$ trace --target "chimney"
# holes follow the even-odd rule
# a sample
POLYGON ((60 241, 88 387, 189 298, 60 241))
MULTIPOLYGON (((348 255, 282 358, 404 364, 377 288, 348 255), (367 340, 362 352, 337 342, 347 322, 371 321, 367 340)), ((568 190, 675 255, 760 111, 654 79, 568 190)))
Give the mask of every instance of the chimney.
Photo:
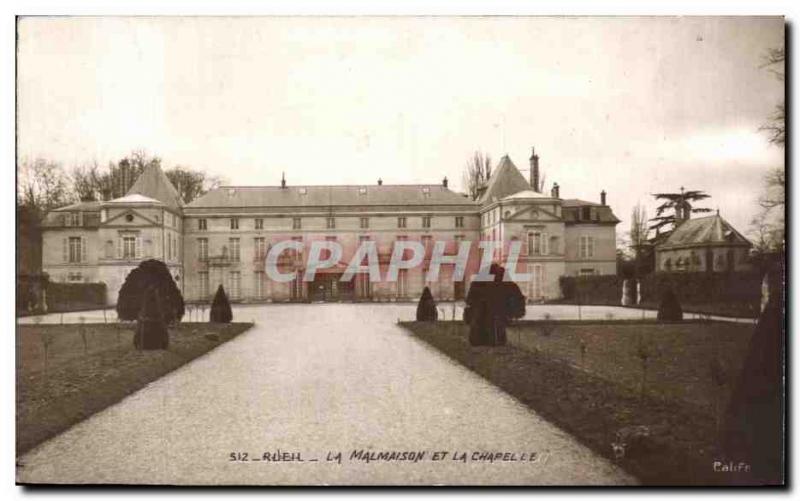
POLYGON ((445 188, 449 187, 448 186, 448 180, 446 176, 443 178, 442 185, 445 188))
POLYGON ((286 187, 285 172, 282 172, 281 187, 283 189, 287 188, 286 187))
POLYGON ((540 192, 539 185, 539 157, 535 153, 535 148, 532 148, 532 155, 530 158, 530 182, 531 186, 535 192, 540 192))
POLYGON ((600 195, 601 205, 603 206, 607 206, 606 199, 607 194, 605 190, 602 190, 600 195))
POLYGON ((559 183, 554 183, 551 192, 551 197, 554 198, 560 198, 560 188, 558 184, 559 183))
POLYGON ((383 182, 381 178, 379 178, 377 182, 378 186, 381 186, 383 182))

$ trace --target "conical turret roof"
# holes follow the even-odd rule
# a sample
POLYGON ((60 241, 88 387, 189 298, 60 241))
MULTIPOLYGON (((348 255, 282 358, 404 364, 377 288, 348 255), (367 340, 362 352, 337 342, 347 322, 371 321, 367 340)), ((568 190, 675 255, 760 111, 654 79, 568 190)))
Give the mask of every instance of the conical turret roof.
POLYGON ((127 195, 139 194, 159 201, 172 208, 177 209, 182 208, 184 204, 179 194, 160 167, 156 164, 152 163, 145 168, 140 176, 126 194, 127 195))

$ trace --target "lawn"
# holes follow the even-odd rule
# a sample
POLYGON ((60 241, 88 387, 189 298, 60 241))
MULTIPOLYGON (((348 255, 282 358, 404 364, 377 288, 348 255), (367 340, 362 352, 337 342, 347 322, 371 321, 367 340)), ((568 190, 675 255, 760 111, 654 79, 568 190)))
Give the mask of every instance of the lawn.
POLYGON ((546 329, 541 322, 523 322, 508 329, 509 343, 527 350, 537 351, 551 358, 557 359, 634 391, 645 391, 648 395, 697 406, 700 411, 715 415, 717 405, 725 407, 741 367, 755 325, 747 323, 702 322, 667 323, 647 322, 554 322, 546 329), (715 358, 719 362, 721 381, 713 377, 710 364, 715 358), (646 354, 646 368, 641 357, 646 354))
POLYGON ((21 454, 45 440, 65 430, 74 424, 100 411, 166 374, 238 335, 253 325, 249 323, 216 324, 206 323, 182 323, 170 329, 170 346, 168 350, 140 351, 134 349, 132 341, 134 324, 104 323, 100 324, 64 324, 18 325, 16 336, 17 363, 16 380, 16 397, 17 453, 21 454))
MULTIPOLYGON (((711 322, 670 324, 630 321, 590 322, 565 321, 545 323, 546 334, 535 331, 537 322, 527 322, 509 331, 509 347, 471 347, 467 339, 467 327, 461 322, 408 322, 402 324, 419 338, 485 378, 573 436, 599 454, 613 460, 647 485, 696 485, 748 483, 748 476, 721 476, 712 471, 713 461, 719 458, 715 417, 709 406, 697 401, 705 391, 706 397, 714 391, 701 389, 710 363, 702 358, 710 349, 709 343, 715 336, 727 338, 728 342, 720 342, 715 349, 731 364, 740 363, 754 325, 711 322), (629 451, 622 459, 615 458, 611 444, 619 430, 640 425, 648 426, 652 434, 647 448, 629 451), (644 347, 658 354, 650 360, 643 394, 641 390, 641 359, 639 355, 639 336, 646 337, 644 347), (694 387, 682 396, 675 388, 693 379, 698 380, 694 387), (671 378, 678 372, 689 373, 674 385, 671 378), (583 361, 580 354, 580 339, 587 347, 583 361)), ((730 366, 732 374, 740 368, 730 366)))

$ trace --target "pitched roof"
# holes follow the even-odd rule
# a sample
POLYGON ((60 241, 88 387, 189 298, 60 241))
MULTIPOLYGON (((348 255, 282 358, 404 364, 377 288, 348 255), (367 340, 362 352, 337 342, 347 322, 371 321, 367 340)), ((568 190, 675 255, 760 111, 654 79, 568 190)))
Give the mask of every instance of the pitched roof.
POLYGON ((146 203, 153 204, 164 205, 164 203, 160 201, 153 198, 136 193, 132 193, 122 197, 111 200, 105 203, 115 204, 138 203, 146 203))
POLYGON ((57 208, 52 210, 51 212, 72 211, 99 211, 102 202, 96 201, 88 201, 86 202, 80 202, 57 208))
POLYGON ((501 200, 506 200, 545 199, 551 199, 554 197, 529 189, 505 197, 501 200))
POLYGON ((492 202, 523 191, 531 190, 531 186, 513 163, 509 157, 505 154, 501 159, 498 165, 493 171, 488 181, 486 190, 479 200, 481 204, 487 204, 492 202))
POLYGON ((586 206, 603 207, 603 205, 598 203, 577 199, 563 199, 562 202, 562 207, 569 208, 575 207, 586 206))
POLYGON ((717 213, 716 215, 686 220, 673 230, 663 243, 656 245, 659 250, 671 248, 700 245, 729 244, 747 246, 751 243, 717 213))
POLYGON ((189 208, 252 207, 318 207, 341 206, 410 206, 417 205, 462 206, 475 204, 469 198, 438 185, 340 185, 288 186, 284 188, 278 186, 244 187, 227 186, 214 189, 196 199, 185 207, 189 208))
POLYGON ((151 164, 144 168, 142 173, 125 195, 139 194, 162 202, 170 208, 178 209, 184 205, 183 201, 175 188, 161 169, 157 164, 151 164))

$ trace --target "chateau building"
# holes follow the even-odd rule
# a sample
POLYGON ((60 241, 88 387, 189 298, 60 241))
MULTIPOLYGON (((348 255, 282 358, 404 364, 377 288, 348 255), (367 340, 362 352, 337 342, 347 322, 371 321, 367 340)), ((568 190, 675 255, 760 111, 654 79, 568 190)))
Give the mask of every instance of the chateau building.
POLYGON ((283 178, 279 186, 225 186, 212 190, 186 205, 158 166, 149 166, 124 197, 104 202, 84 202, 60 208, 47 214, 43 236, 43 269, 56 282, 105 282, 109 304, 114 304, 125 277, 141 260, 154 258, 165 261, 187 301, 206 301, 222 283, 232 300, 250 302, 328 300, 385 301, 418 298, 426 285, 438 300, 463 298, 477 267, 469 268, 463 280, 454 280, 454 264, 443 264, 436 281, 427 281, 434 242, 445 241, 445 256, 456 256, 459 242, 473 242, 476 250, 481 239, 499 243, 493 251, 493 260, 505 262, 512 244, 519 247, 516 272, 528 275, 518 283, 530 302, 560 297, 558 278, 563 275, 616 274, 615 228, 618 223, 602 191, 598 203, 561 197, 557 183, 547 194, 539 192, 539 158, 534 152, 530 159, 530 183, 506 155, 502 158, 476 200, 450 190, 446 177, 440 184, 386 185, 380 180, 371 185, 291 186, 283 178), (310 244, 316 240, 335 241, 344 248, 340 263, 318 271, 313 281, 304 283, 302 276, 310 244), (420 266, 400 271, 397 280, 383 280, 396 241, 421 241, 426 253, 420 266), (349 281, 340 280, 357 247, 366 240, 375 242, 382 280, 370 282, 368 274, 357 274, 349 281), (272 281, 265 269, 265 258, 274 244, 288 239, 302 243, 302 251, 284 251, 278 258, 278 268, 298 271, 297 279, 287 282, 272 281))

